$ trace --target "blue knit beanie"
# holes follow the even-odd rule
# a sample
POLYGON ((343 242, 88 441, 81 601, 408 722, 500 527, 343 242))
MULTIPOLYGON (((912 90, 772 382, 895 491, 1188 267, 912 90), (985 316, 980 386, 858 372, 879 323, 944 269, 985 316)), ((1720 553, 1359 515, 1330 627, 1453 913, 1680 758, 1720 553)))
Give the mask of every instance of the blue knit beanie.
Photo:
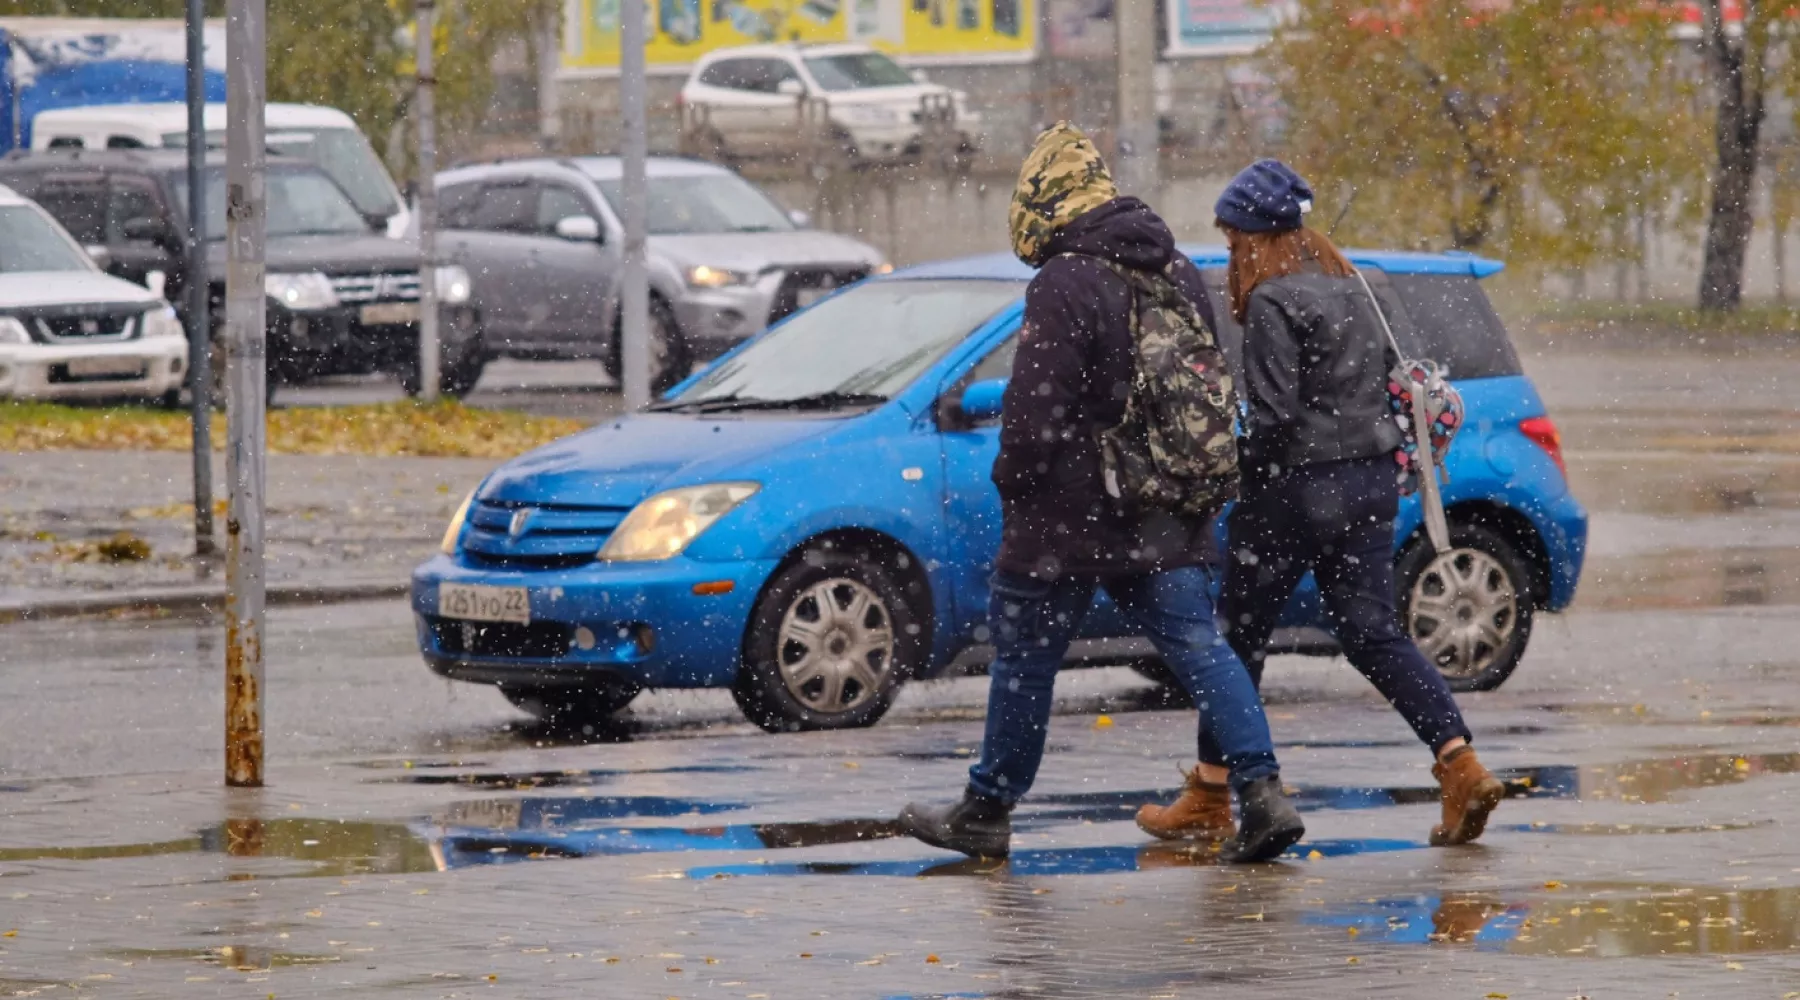
POLYGON ((1271 232, 1301 228, 1304 214, 1312 209, 1313 191, 1304 179, 1281 161, 1265 158, 1244 169, 1227 186, 1215 205, 1215 213, 1219 221, 1243 232, 1271 232))

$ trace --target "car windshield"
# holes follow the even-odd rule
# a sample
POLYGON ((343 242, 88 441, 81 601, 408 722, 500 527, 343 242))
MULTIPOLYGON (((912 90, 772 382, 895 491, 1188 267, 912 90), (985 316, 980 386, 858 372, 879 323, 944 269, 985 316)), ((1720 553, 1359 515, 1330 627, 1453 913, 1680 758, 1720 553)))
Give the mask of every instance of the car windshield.
MULTIPOLYGON (((399 212, 400 208, 389 176, 364 135, 355 129, 328 128, 315 130, 270 130, 265 137, 265 145, 273 152, 307 160, 317 165, 341 187, 360 211, 371 217, 386 218, 399 212)), ((168 148, 186 148, 185 132, 164 134, 163 145, 168 148)), ((208 147, 224 148, 225 132, 208 132, 208 147)))
MULTIPOLYGON (((650 177, 648 183, 647 231, 653 235, 670 235, 790 231, 795 227, 784 211, 759 189, 735 175, 727 174, 650 177)), ((598 185, 614 212, 620 214, 622 200, 621 179, 598 180, 598 185)))
POLYGON ((911 85, 915 82, 908 72, 887 56, 876 52, 809 57, 804 60, 808 70, 820 87, 827 91, 840 91, 857 89, 911 85))
MULTIPOLYGON (((325 174, 315 169, 289 169, 269 170, 266 181, 267 213, 267 235, 273 237, 328 234, 366 234, 370 226, 341 189, 325 174)), ((206 202, 206 233, 209 240, 223 239, 225 235, 225 181, 222 169, 208 170, 206 202)), ((184 219, 187 211, 185 183, 174 186, 184 219)))
POLYGON ((92 264, 82 250, 47 216, 36 208, 26 205, 0 206, 0 273, 92 270, 92 264))
POLYGON ((758 408, 758 404, 809 403, 875 404, 897 394, 978 327, 1019 298, 1023 285, 1011 280, 944 280, 888 280, 864 282, 799 313, 714 367, 680 395, 662 404, 659 408, 692 410, 758 408))

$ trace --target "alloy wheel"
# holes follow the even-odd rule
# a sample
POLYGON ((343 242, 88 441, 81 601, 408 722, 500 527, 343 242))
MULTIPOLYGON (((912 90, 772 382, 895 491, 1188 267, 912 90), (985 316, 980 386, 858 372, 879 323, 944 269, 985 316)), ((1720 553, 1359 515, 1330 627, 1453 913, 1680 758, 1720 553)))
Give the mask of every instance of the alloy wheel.
POLYGON ((1412 587, 1406 625, 1409 633, 1426 657, 1447 677, 1474 677, 1486 671, 1507 646, 1517 626, 1519 594, 1516 585, 1501 562, 1480 549, 1458 548, 1438 556, 1421 572, 1412 587))
POLYGON ((777 662, 785 685, 792 697, 816 712, 837 713, 855 709, 877 695, 886 674, 892 669, 895 641, 891 615, 881 597, 861 582, 840 577, 822 581, 796 595, 783 617, 777 639, 777 662))

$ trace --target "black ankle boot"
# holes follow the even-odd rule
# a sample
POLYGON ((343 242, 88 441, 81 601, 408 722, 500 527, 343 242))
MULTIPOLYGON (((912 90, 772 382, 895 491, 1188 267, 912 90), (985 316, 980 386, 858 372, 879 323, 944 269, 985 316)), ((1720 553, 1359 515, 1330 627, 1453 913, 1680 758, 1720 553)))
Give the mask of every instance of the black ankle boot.
POLYGON ((967 791, 962 800, 950 806, 934 808, 913 803, 906 806, 898 819, 904 833, 933 846, 959 852, 971 857, 1001 859, 1008 855, 1010 846, 1010 806, 998 800, 967 791))
POLYGON ((1304 836, 1304 825, 1297 811, 1282 791, 1279 776, 1271 776, 1253 781, 1239 790, 1239 821, 1237 834, 1225 843, 1221 853, 1223 859, 1231 863, 1248 863, 1272 860, 1304 836))

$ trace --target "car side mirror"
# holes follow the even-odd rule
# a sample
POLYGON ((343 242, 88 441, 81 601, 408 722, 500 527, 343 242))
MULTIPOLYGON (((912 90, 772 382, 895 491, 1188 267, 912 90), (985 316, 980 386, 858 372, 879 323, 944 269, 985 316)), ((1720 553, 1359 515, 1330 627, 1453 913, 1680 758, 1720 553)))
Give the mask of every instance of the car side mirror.
POLYGON ((1002 412, 1004 394, 1008 384, 1008 379, 992 379, 973 383, 964 390, 958 405, 962 419, 970 425, 998 418, 1002 412))
POLYGON ((812 224, 812 216, 808 212, 796 209, 788 212, 788 218, 796 228, 805 229, 811 228, 812 224))
POLYGON ((152 217, 135 217, 124 222, 121 228, 121 233, 126 240, 134 242, 147 242, 161 244, 168 242, 173 235, 170 229, 162 220, 152 217))
POLYGON ((89 257, 100 269, 105 270, 109 269, 112 263, 112 256, 110 250, 105 245, 88 245, 84 248, 89 257))
POLYGON ((911 71, 909 75, 915 83, 923 85, 930 82, 927 74, 924 70, 916 69, 911 71))
POLYGON ((589 215, 567 216, 557 221, 554 228, 556 235, 563 239, 576 242, 598 242, 602 236, 598 221, 589 215))
POLYGON ((800 80, 791 77, 781 80, 777 85, 776 92, 781 95, 793 97, 800 97, 805 95, 806 89, 804 85, 800 80))

